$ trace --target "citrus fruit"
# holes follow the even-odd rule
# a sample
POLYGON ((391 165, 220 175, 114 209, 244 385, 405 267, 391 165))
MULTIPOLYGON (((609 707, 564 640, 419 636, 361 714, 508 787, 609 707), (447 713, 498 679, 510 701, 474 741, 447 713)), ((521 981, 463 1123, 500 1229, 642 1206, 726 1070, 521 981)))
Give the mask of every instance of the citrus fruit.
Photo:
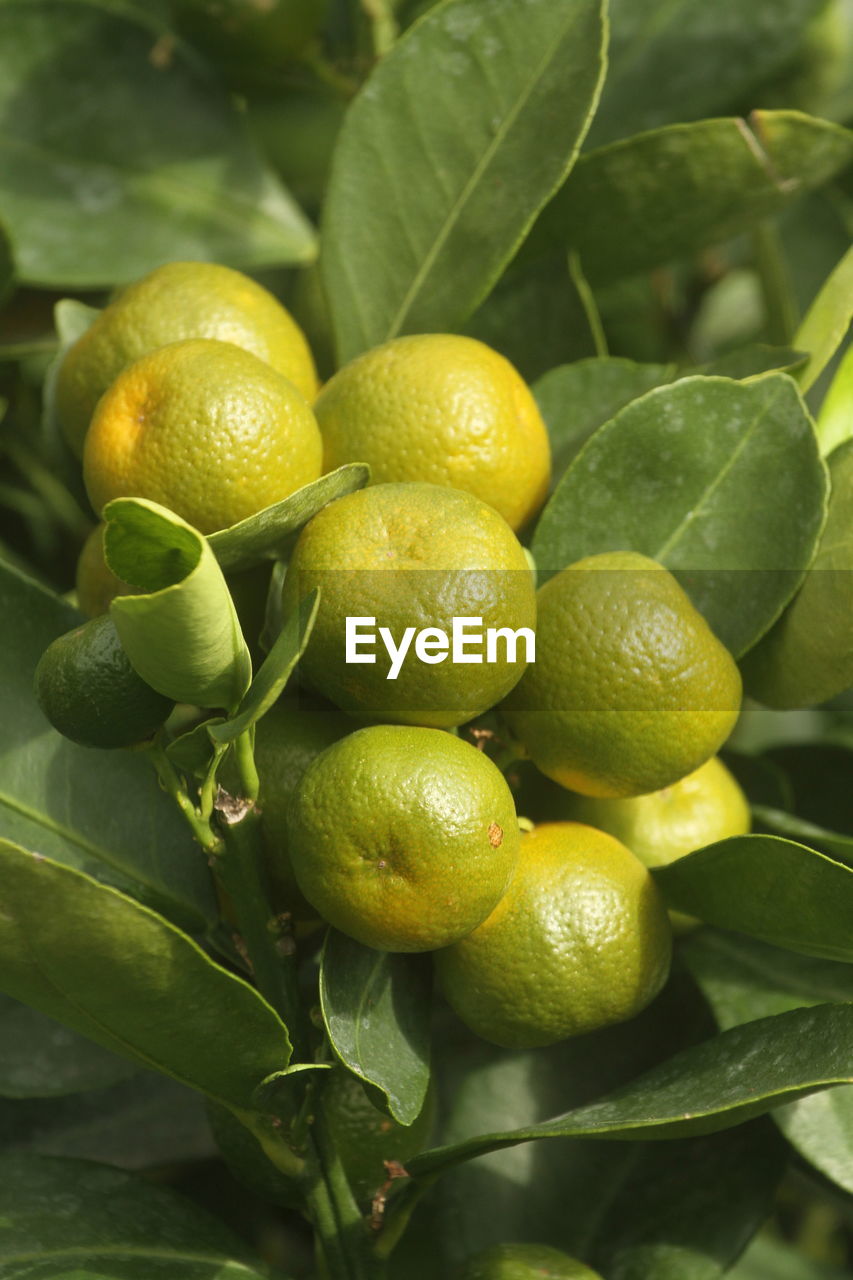
POLYGON ((322 1104, 326 1121, 355 1196, 360 1201, 369 1201, 388 1179, 384 1161, 393 1161, 404 1165, 423 1148, 430 1136, 434 1110, 432 1093, 428 1093, 422 1110, 411 1126, 401 1124, 373 1105, 361 1081, 349 1071, 336 1068, 324 1076, 322 1104))
POLYGON ((156 692, 137 675, 122 647, 114 625, 107 615, 91 620, 54 640, 42 655, 35 672, 35 691, 41 709, 54 728, 71 740, 83 746, 109 748, 132 746, 149 738, 171 713, 175 703, 156 692))
POLYGON ((656 562, 634 552, 609 552, 584 558, 551 578, 538 592, 537 657, 501 708, 508 725, 539 770, 563 786, 591 796, 630 796, 658 790, 685 776, 717 752, 735 725, 741 703, 741 683, 736 664, 671 574, 656 562))
POLYGON ((381 725, 362 728, 333 744, 308 767, 295 794, 289 817, 290 854, 297 881, 307 899, 329 923, 367 946, 390 951, 424 951, 448 945, 479 925, 502 897, 515 865, 520 838, 512 796, 500 770, 480 751, 449 733, 429 728, 381 725))
POLYGON ((321 442, 312 410, 295 386, 264 361, 235 345, 211 339, 189 339, 159 348, 124 369, 98 403, 84 447, 84 478, 92 507, 99 513, 107 502, 120 496, 145 497, 169 508, 205 534, 231 525, 280 500, 320 476, 321 442))
POLYGON ((354 722, 333 706, 305 695, 280 699, 256 724, 255 759, 260 785, 258 802, 261 813, 261 830, 265 853, 265 863, 276 911, 289 913, 298 920, 316 919, 316 915, 298 888, 290 862, 287 819, 294 792, 310 763, 331 744, 355 730, 354 722))
POLYGON ((515 530, 535 516, 547 496, 550 478, 550 448, 546 429, 530 389, 506 358, 476 339, 457 335, 427 334, 394 339, 357 357, 338 372, 323 388, 315 407, 324 443, 324 467, 328 470, 353 461, 369 462, 374 482, 423 481, 464 489, 496 508, 515 530))
POLYGON ((554 1248, 536 1244, 501 1244, 487 1249, 468 1259, 455 1274, 454 1280, 544 1280, 601 1280, 600 1275, 579 1261, 554 1248))
POLYGON ((665 908, 648 870, 622 843, 606 833, 580 823, 555 823, 538 826, 522 838, 518 863, 507 892, 484 923, 460 941, 435 955, 435 964, 442 989, 452 1007, 469 1028, 484 1039, 507 1048, 534 1048, 623 1021, 637 1015, 661 989, 668 974, 671 950, 671 931, 665 908))
POLYGON ((129 593, 135 590, 116 576, 106 564, 103 539, 105 524, 101 521, 92 531, 84 543, 77 564, 75 586, 78 606, 88 617, 93 618, 106 613, 110 603, 117 595, 129 593))
POLYGON ((305 526, 297 542, 285 582, 285 608, 290 608, 313 588, 321 587, 319 611, 301 666, 313 686, 349 714, 360 718, 448 727, 462 723, 497 703, 521 677, 529 650, 524 636, 515 645, 496 638, 492 662, 486 645, 469 644, 466 662, 455 661, 451 645, 444 651, 439 643, 429 650, 417 639, 421 631, 453 633, 453 618, 480 619, 474 630, 509 628, 513 631, 535 627, 535 586, 523 549, 505 521, 489 505, 466 493, 432 484, 378 484, 330 503, 305 526), (351 654, 362 661, 347 661, 347 617, 376 637, 351 654), (399 647, 408 633, 409 647, 396 670, 379 628, 386 627, 399 647))
POLYGON ((256 355, 293 382, 309 401, 316 395, 317 383, 312 357, 300 328, 274 296, 244 274, 226 267, 204 262, 173 262, 160 267, 124 289, 68 350, 57 373, 56 410, 66 440, 77 455, 82 456, 85 437, 98 400, 124 368, 142 356, 168 344, 188 338, 211 338, 232 343, 256 355))

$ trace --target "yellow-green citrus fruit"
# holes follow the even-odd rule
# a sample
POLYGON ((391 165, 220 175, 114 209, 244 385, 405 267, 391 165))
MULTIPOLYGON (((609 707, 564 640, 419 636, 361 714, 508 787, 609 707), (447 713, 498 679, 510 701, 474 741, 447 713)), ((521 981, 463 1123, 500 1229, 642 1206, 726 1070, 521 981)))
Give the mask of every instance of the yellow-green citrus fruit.
POLYGON ((360 1080, 347 1070, 336 1068, 324 1077, 322 1103, 325 1119, 356 1198, 360 1201, 369 1201, 388 1179, 384 1161, 393 1161, 403 1165, 422 1150, 429 1138, 432 1126, 434 1109, 431 1092, 427 1096, 422 1111, 411 1125, 402 1125, 372 1104, 360 1080))
POLYGON ((97 513, 114 497, 144 497, 168 507, 205 534, 227 527, 284 498, 320 476, 321 442, 312 410, 296 387, 264 361, 235 345, 211 339, 193 339, 166 345, 134 362, 121 373, 98 403, 84 447, 84 477, 90 500, 97 513))
POLYGON ((359 356, 340 370, 324 387, 315 405, 324 443, 324 468, 328 470, 353 461, 369 462, 374 482, 424 481, 464 489, 493 506, 517 530, 536 514, 547 496, 550 478, 550 448, 546 429, 530 389, 506 358, 476 339, 457 335, 431 334, 398 338, 359 356))
POLYGON ((255 759, 260 785, 258 801, 261 812, 261 830, 265 853, 265 862, 276 911, 290 913, 295 920, 316 919, 316 912, 309 906, 297 885, 290 862, 287 819, 295 791, 309 765, 322 751, 357 727, 352 720, 332 705, 306 695, 282 698, 256 724, 255 759))
POLYGON ((297 881, 306 898, 329 923, 367 946, 390 951, 425 951, 445 946, 470 932, 487 917, 504 893, 517 860, 520 838, 512 796, 501 772, 483 753, 449 733, 425 727, 368 726, 333 744, 309 766, 298 787, 289 816, 290 855, 297 881))
POLYGON ((481 629, 535 629, 535 586, 523 549, 505 521, 487 504, 467 493, 432 484, 384 484, 362 490, 328 505, 302 530, 290 562, 284 590, 286 609, 318 585, 322 592, 316 621, 301 667, 315 689, 357 718, 450 727, 466 721, 497 703, 522 675, 528 650, 524 636, 515 647, 498 638, 492 663, 485 645, 468 647, 468 657, 479 655, 481 662, 455 663, 449 650, 440 661, 436 647, 419 658, 417 633, 430 627, 452 633, 453 617, 481 618, 481 629), (360 647, 360 655, 375 655, 375 664, 346 662, 346 617, 373 618, 374 645, 360 647), (387 627, 398 646, 410 627, 409 649, 393 680, 391 659, 378 631, 387 627))
POLYGON ((488 1248, 467 1260, 454 1275, 454 1280, 601 1280, 600 1275, 581 1262, 556 1249, 544 1245, 532 1244, 503 1244, 488 1248))
POLYGON ((488 1041, 509 1048, 533 1048, 630 1019, 644 1009, 664 985, 669 969, 672 936, 666 910, 648 869, 621 843, 602 831, 574 822, 541 825, 523 837, 517 868, 506 893, 484 923, 459 942, 436 954, 435 962, 440 984, 451 1006, 470 1029, 488 1041))
POLYGON ((537 657, 501 708, 509 727, 539 769, 559 784, 586 795, 610 797, 639 795, 671 785, 714 755, 733 729, 741 704, 741 680, 734 661, 672 575, 656 562, 634 552, 610 552, 584 558, 550 579, 538 592, 537 657))
POLYGON ((107 615, 89 621, 53 641, 42 655, 35 672, 35 691, 40 707, 54 728, 73 741, 83 746, 109 748, 132 746, 150 737, 171 713, 174 703, 156 692, 137 675, 123 649, 114 625, 107 615))
POLYGON ((75 585, 78 607, 88 617, 93 618, 106 613, 112 600, 118 595, 131 593, 134 589, 117 577, 106 564, 103 538, 105 525, 102 521, 91 532, 83 546, 77 564, 75 585))
POLYGON ((160 267, 123 290, 67 352, 58 372, 56 395, 57 414, 66 440, 79 457, 97 401, 125 368, 139 358, 163 346, 189 338, 210 338, 235 344, 264 361, 290 380, 310 402, 317 393, 317 381, 312 356, 299 326, 273 295, 242 273, 220 265, 199 262, 173 262, 160 267))

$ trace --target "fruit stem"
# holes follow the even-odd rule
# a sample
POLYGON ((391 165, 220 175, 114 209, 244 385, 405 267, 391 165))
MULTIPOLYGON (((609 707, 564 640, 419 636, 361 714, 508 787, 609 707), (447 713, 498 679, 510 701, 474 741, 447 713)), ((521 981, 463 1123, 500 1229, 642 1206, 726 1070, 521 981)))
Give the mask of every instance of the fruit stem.
POLYGON ((184 788, 180 777, 159 741, 156 739, 145 749, 157 773, 162 787, 174 800, 189 825, 196 840, 209 855, 216 855, 222 852, 222 842, 213 831, 207 818, 198 811, 184 788))
POLYGON ((573 250, 569 255, 568 262, 569 274, 587 321, 597 357, 604 358, 609 355, 609 349, 601 317, 592 291, 583 272, 579 255, 573 250))
POLYGON ((384 1260, 373 1254, 366 1221, 356 1201, 325 1119, 321 1089, 312 1132, 313 1145, 318 1159, 320 1175, 309 1192, 308 1200, 332 1280, 380 1280, 385 1272, 384 1260))
POLYGON ((253 804, 257 800, 259 791, 259 780, 254 758, 253 730, 249 729, 238 736, 234 743, 234 751, 235 761, 239 774, 242 796, 253 804))

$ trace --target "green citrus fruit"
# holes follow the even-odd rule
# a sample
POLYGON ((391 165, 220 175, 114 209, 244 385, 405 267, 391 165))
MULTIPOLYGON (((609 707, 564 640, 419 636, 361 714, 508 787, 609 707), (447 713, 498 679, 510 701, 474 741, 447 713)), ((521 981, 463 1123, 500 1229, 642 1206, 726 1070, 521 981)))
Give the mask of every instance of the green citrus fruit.
POLYGON ((336 928, 368 946, 388 951, 425 951, 448 945, 479 925, 502 897, 515 865, 520 838, 512 796, 500 771, 483 753, 449 733, 433 729, 404 726, 371 726, 358 730, 329 747, 307 769, 296 792, 289 817, 290 854, 297 881, 308 901, 336 928))
POLYGON ((467 1260, 455 1274, 454 1280, 601 1280, 600 1275, 579 1261, 554 1248, 535 1244, 503 1244, 488 1248, 467 1260))
POLYGON ((132 746, 150 737, 171 713, 174 703, 156 692, 137 675, 122 647, 114 625, 107 615, 89 621, 53 641, 42 655, 35 672, 35 689, 39 705, 50 723, 62 734, 80 745, 107 748, 132 746))
POLYGON ((464 489, 497 509, 515 530, 527 523, 538 511, 547 496, 550 478, 550 449, 547 432, 532 393, 511 364, 504 357, 478 340, 458 335, 432 334, 397 338, 358 357, 341 369, 323 388, 315 407, 324 443, 324 467, 328 470, 350 461, 369 462, 374 482, 424 481, 464 489))
POLYGON ((545 1045, 629 1019, 639 1013, 661 989, 668 974, 671 950, 671 931, 665 908, 648 870, 623 844, 604 832, 576 822, 541 825, 523 837, 517 868, 506 893, 482 925, 434 957, 439 980, 449 1003, 469 1028, 486 1040, 508 1048, 530 1048, 545 1045))
POLYGON ((170 508, 205 534, 233 524, 282 499, 320 475, 321 441, 310 407, 295 386, 263 360, 233 344, 209 339, 191 339, 159 348, 124 369, 100 400, 87 435, 84 453, 84 478, 90 499, 97 513, 113 498, 128 496, 148 498, 170 508))
POLYGON ((282 305, 269 292, 243 274, 226 267, 202 262, 175 262, 160 267, 124 289, 67 352, 58 372, 56 395, 57 414, 65 437, 77 456, 82 456, 85 437, 98 400, 128 365, 162 346, 188 338, 208 338, 233 343, 264 361, 290 380, 310 402, 316 394, 317 382, 312 357, 301 330, 282 305))
POLYGON ((395 1162, 403 1165, 421 1151, 430 1137, 434 1110, 431 1092, 427 1096, 422 1111, 410 1126, 403 1125, 374 1106, 360 1080, 349 1071, 336 1068, 324 1077, 322 1100, 325 1118, 354 1194, 359 1201, 369 1201, 384 1184, 388 1176, 384 1161, 395 1162))
POLYGON ((316 914, 306 901, 296 882, 290 861, 287 822, 295 791, 307 768, 317 756, 334 742, 352 732, 356 726, 350 718, 333 706, 305 695, 280 699, 256 725, 255 758, 260 784, 258 801, 261 812, 261 829, 265 852, 265 861, 276 911, 289 913, 299 921, 316 919, 316 914))
POLYGON ((736 664, 671 574, 655 562, 634 552, 613 552, 587 557, 554 576, 538 591, 537 657, 501 708, 509 727, 540 770, 563 786, 591 796, 630 796, 658 790, 679 780, 717 752, 735 725, 741 703, 741 683, 736 664))
POLYGON ((438 628, 451 636, 454 617, 480 618, 482 628, 535 628, 535 587, 522 547, 504 520, 489 505, 460 490, 415 483, 378 485, 344 497, 323 509, 302 531, 291 559, 284 590, 287 609, 314 587, 321 587, 320 610, 301 666, 312 685, 349 714, 359 718, 448 727, 462 723, 497 703, 521 676, 528 650, 523 636, 512 653, 504 640, 497 641, 492 663, 485 645, 468 647, 468 663, 452 662, 452 650, 418 650, 418 632, 438 628), (360 657, 374 655, 374 664, 346 662, 346 618, 373 619, 373 647, 360 647, 360 657), (408 628, 410 647, 396 674, 378 630, 387 627, 399 646, 408 628))

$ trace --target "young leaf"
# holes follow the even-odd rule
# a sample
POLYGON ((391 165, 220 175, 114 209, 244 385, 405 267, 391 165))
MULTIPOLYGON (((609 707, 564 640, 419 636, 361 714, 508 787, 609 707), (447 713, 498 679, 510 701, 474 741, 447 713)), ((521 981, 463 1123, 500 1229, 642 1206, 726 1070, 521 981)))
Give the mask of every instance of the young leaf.
POLYGON ((54 287, 92 288, 130 281, 167 260, 200 258, 245 266, 310 261, 316 250, 311 226, 254 150, 241 117, 190 50, 144 7, 54 0, 5 0, 0 7, 0 105, 7 127, 0 135, 4 178, 0 180, 0 210, 13 238, 18 275, 25 282, 54 287))
POLYGON ((168 1275, 169 1280, 264 1280, 267 1270, 240 1239, 184 1197, 128 1173, 86 1161, 23 1155, 0 1156, 0 1179, 4 1188, 3 1230, 0 1239, 0 1271, 10 1280, 36 1274, 64 1278, 97 1276, 103 1280, 135 1280, 143 1276, 168 1275))
POLYGON ((827 520, 814 560, 797 595, 772 628, 742 662, 745 690, 763 704, 779 709, 818 705, 853 685, 853 496, 853 439, 834 452, 829 459, 831 489, 827 520))
POLYGON ((595 107, 603 72, 604 21, 601 0, 526 0, 452 0, 431 10, 405 34, 376 67, 350 109, 337 145, 324 216, 321 262, 341 361, 399 334, 454 329, 488 293, 540 210, 569 173, 595 107))
POLYGON ((300 602, 298 608, 285 620, 282 630, 268 654, 233 718, 209 726, 210 737, 217 743, 232 742, 260 719, 278 699, 309 640, 319 605, 320 590, 316 588, 300 602))
POLYGON ((553 455, 553 483, 555 487, 572 460, 593 433, 626 405, 652 389, 672 381, 677 370, 674 365, 640 364, 626 359, 595 357, 556 367, 537 380, 532 389, 548 429, 553 455))
POLYGON ((390 1114, 402 1124, 411 1124, 421 1112, 429 1081, 430 970, 423 957, 374 951, 330 929, 323 949, 320 980, 321 1007, 325 1026, 335 1053, 350 1070, 385 1095, 390 1114))
POLYGON ((587 555, 623 548, 644 553, 672 570, 721 640, 737 655, 749 648, 771 625, 796 590, 814 554, 826 515, 827 475, 819 454, 812 424, 793 381, 785 374, 772 374, 749 383, 693 376, 652 391, 625 407, 590 439, 565 474, 541 516, 531 547, 542 579, 587 555))
POLYGON ((794 338, 794 345, 810 354, 810 361, 796 376, 804 392, 811 387, 837 350, 849 329, 853 312, 853 247, 844 256, 828 278, 803 319, 794 338))
POLYGON ((362 488, 369 482, 370 473, 367 464, 353 463, 345 465, 304 487, 285 499, 228 528, 209 535, 208 541, 222 569, 228 573, 246 569, 280 554, 288 539, 330 502, 362 488))
POLYGON ((670 906, 725 929, 734 930, 803 954, 853 963, 853 936, 849 927, 853 905, 853 869, 791 840, 767 835, 736 836, 714 843, 653 872, 670 906))
POLYGON ((822 454, 826 457, 853 437, 853 345, 851 345, 843 357, 821 406, 816 425, 822 454))
POLYGON ((139 675, 157 691, 180 702, 206 707, 236 708, 252 679, 250 657, 223 574, 205 537, 165 507, 143 499, 121 498, 108 503, 104 511, 106 523, 104 541, 106 561, 119 577, 146 594, 116 596, 109 609, 123 646, 139 675))
POLYGON ((416 1177, 438 1173, 461 1162, 518 1143, 550 1138, 587 1137, 616 1139, 673 1138, 714 1133, 760 1115, 781 1104, 833 1085, 853 1083, 853 1006, 832 1004, 793 1011, 747 1023, 683 1051, 609 1095, 541 1123, 501 1133, 484 1134, 422 1153, 409 1163, 409 1172, 416 1177))
POLYGON ((726 241, 779 211, 798 194, 820 185, 853 160, 853 131, 791 111, 756 112, 747 121, 738 118, 707 120, 670 126, 635 136, 582 156, 561 191, 542 214, 524 252, 576 249, 586 272, 595 283, 605 283, 695 254, 706 246, 726 241))
POLYGON ((666 124, 700 119, 725 111, 734 100, 751 97, 749 91, 794 54, 807 23, 823 8, 823 0, 755 0, 746 7, 738 0, 664 0, 611 0, 610 13, 612 36, 609 74, 591 133, 593 146, 666 124))
POLYGON ((103 1088, 128 1077, 135 1070, 126 1060, 111 1053, 36 1010, 0 994, 0 1096, 8 1098, 47 1098, 103 1088))
POLYGON ((8 566, 0 565, 0 646, 5 657, 0 694, 0 835, 105 881, 166 913, 175 922, 197 932, 218 916, 209 872, 173 803, 159 788, 154 772, 137 752, 95 751, 72 744, 53 730, 39 709, 33 693, 33 672, 47 644, 82 621, 81 614, 8 566))
POLYGON ((3 840, 0 849, 0 988, 138 1065, 160 1071, 226 1104, 252 1110, 254 1089, 267 1076, 287 1065, 292 1050, 287 1031, 275 1012, 250 985, 213 963, 192 939, 147 908, 84 875, 3 840), (239 1035, 226 1034, 228 1028, 239 1028, 239 1035))

